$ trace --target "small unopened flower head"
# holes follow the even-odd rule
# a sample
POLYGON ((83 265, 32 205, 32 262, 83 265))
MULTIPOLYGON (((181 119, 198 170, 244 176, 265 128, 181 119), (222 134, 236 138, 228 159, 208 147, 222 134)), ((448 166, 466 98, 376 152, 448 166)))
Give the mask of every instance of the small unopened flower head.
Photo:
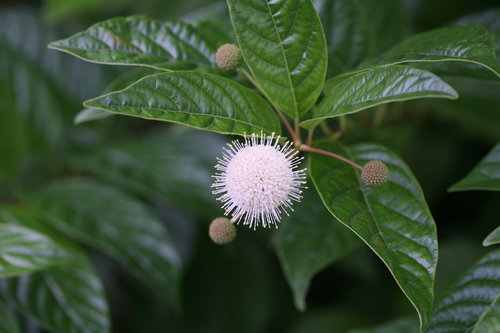
POLYGON ((228 44, 224 44, 217 49, 216 54, 216 63, 218 67, 224 70, 231 70, 235 69, 241 65, 242 57, 241 52, 238 46, 234 44, 228 44))
POLYGON ((220 245, 226 244, 231 242, 235 239, 236 235, 236 229, 229 219, 222 217, 214 219, 211 223, 209 227, 209 235, 213 242, 220 245))
POLYGON ((242 143, 236 140, 229 144, 215 168, 219 171, 214 175, 215 181, 213 194, 221 195, 216 199, 222 201, 222 207, 225 211, 225 215, 231 214, 231 219, 237 223, 242 223, 254 229, 259 225, 265 227, 273 225, 277 227, 277 223, 281 220, 281 213, 288 214, 287 210, 292 210, 292 201, 300 201, 305 182, 305 169, 297 170, 302 158, 297 157, 298 152, 293 147, 292 142, 286 142, 283 146, 279 146, 279 136, 275 138, 274 133, 270 136, 265 136, 262 132, 260 136, 253 134, 242 143))
POLYGON ((364 183, 368 186, 373 187, 377 187, 382 185, 386 183, 388 179, 389 172, 386 166, 383 162, 376 160, 371 160, 365 164, 362 170, 361 174, 361 178, 364 183))

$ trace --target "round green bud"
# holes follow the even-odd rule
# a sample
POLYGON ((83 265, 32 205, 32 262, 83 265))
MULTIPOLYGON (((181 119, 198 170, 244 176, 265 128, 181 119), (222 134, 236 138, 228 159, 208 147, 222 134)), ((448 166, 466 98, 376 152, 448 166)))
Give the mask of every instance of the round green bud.
POLYGON ((213 242, 219 245, 227 244, 231 242, 235 239, 236 235, 236 229, 229 219, 222 217, 214 219, 211 223, 209 227, 209 235, 213 242))
POLYGON ((242 61, 242 57, 241 52, 238 46, 234 44, 224 44, 217 49, 216 56, 216 63, 218 67, 224 70, 232 70, 240 66, 242 61))
POLYGON ((361 173, 361 178, 365 185, 372 187, 377 187, 382 185, 386 183, 388 179, 389 172, 386 166, 383 162, 376 160, 372 160, 367 163, 364 166, 361 173))

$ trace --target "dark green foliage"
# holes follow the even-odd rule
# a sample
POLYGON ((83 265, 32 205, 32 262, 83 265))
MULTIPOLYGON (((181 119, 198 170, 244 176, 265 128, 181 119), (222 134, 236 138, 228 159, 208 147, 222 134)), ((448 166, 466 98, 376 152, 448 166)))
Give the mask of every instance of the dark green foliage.
POLYGON ((500 278, 498 208, 500 184, 500 11, 477 2, 478 12, 471 12, 468 1, 437 0, 426 5, 417 1, 373 0, 226 0, 190 12, 201 2, 46 0, 43 4, 43 17, 60 24, 50 26, 36 9, 0 7, 0 333, 36 332, 79 333, 133 332, 252 332, 414 333, 419 332, 487 333, 500 331, 500 278), (223 247, 212 243, 208 235, 209 222, 224 213, 212 192, 214 165, 229 137, 254 133, 279 135, 293 142, 306 159, 308 182, 301 201, 279 224, 279 230, 250 230, 236 225, 237 238, 223 247), (215 51, 224 43, 238 44, 243 58, 242 67, 224 72, 216 66, 215 51), (359 167, 372 160, 382 161, 389 170, 388 182, 375 188, 364 185, 359 167), (354 161, 352 165, 331 156, 336 154, 354 161), (96 14, 101 9, 110 13, 105 19, 96 14), (457 10, 439 13, 439 6, 457 10), (438 265, 438 232, 441 255, 438 265))

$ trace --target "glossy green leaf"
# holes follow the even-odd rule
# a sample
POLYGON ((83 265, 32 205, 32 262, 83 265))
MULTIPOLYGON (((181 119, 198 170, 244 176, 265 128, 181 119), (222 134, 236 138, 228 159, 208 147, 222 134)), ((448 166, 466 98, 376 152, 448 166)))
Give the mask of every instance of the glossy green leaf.
POLYGON ((499 300, 500 294, 500 248, 486 255, 467 271, 458 280, 448 291, 444 298, 437 306, 432 316, 427 333, 439 333, 443 332, 452 333, 470 333, 496 332, 500 331, 500 304, 499 300))
POLYGON ((86 108, 81 111, 75 116, 74 121, 75 125, 79 125, 79 124, 95 120, 99 120, 102 119, 107 118, 113 115, 114 114, 103 110, 86 108))
POLYGON ((82 168, 107 182, 111 182, 121 187, 134 192, 142 196, 151 197, 164 201, 209 220, 221 213, 219 204, 212 193, 211 185, 213 181, 212 176, 216 157, 220 155, 225 142, 221 137, 211 133, 191 130, 185 133, 177 134, 173 131, 162 131, 138 140, 122 141, 110 144, 90 154, 86 154, 78 158, 74 162, 75 167, 82 168))
POLYGON ((495 332, 500 330, 500 293, 491 304, 481 315, 473 330, 471 331, 472 333, 491 332, 495 332))
POLYGON ((485 238, 483 242, 483 246, 488 246, 500 243, 500 226, 494 230, 485 238))
POLYGON ((497 144, 471 172, 464 178, 449 188, 451 192, 457 191, 474 190, 489 190, 500 191, 500 144, 497 144))
POLYGON ((485 67, 500 78, 500 67, 497 62, 495 54, 495 42, 493 37, 485 28, 477 26, 450 26, 429 31, 418 34, 396 45, 375 59, 370 60, 361 65, 360 68, 371 66, 406 63, 409 62, 427 62, 456 61, 470 63, 485 67))
POLYGON ((83 180, 62 180, 52 184, 33 195, 31 199, 47 222, 57 229, 71 237, 97 248, 123 264, 130 272, 150 286, 162 296, 174 302, 178 301, 180 282, 180 276, 181 264, 179 255, 173 244, 169 234, 159 219, 148 207, 125 194, 112 188, 83 180))
POLYGON ((361 1, 345 0, 313 0, 322 22, 326 37, 329 55, 328 76, 335 75, 353 69, 366 59, 372 57, 396 43, 409 33, 409 20, 404 14, 402 2, 397 0, 365 0, 361 1))
POLYGON ((348 333, 417 333, 419 332, 417 320, 413 318, 402 318, 395 320, 385 324, 370 328, 360 329, 356 329, 348 331, 348 333))
POLYGON ((41 326, 54 333, 103 333, 110 332, 109 311, 101 281, 92 267, 88 264, 86 265, 56 266, 39 272, 14 278, 0 280, 0 293, 9 303, 14 304, 21 313, 37 321, 41 326))
POLYGON ((75 259, 67 251, 48 237, 33 230, 18 225, 10 224, 0 223, 0 277, 9 277, 34 272, 55 265, 71 263, 75 259))
POLYGON ((497 59, 500 63, 500 8, 492 8, 482 11, 476 12, 461 18, 454 23, 461 25, 476 25, 485 27, 490 33, 494 36, 496 45, 496 53, 497 59))
POLYGON ((166 22, 157 21, 145 16, 131 16, 114 18, 95 24, 86 30, 65 39, 49 43, 50 48, 66 52, 87 61, 104 64, 117 65, 128 65, 143 66, 161 70, 172 70, 193 68, 197 66, 211 66, 215 61, 215 53, 217 48, 208 44, 194 26, 188 23, 172 21, 166 22))
POLYGON ((256 93, 249 89, 231 80, 215 75, 196 72, 173 72, 149 76, 120 91, 111 93, 87 101, 83 104, 89 108, 99 109, 115 113, 149 119, 174 122, 200 129, 226 134, 260 133, 262 130, 266 133, 280 133, 280 126, 278 117, 267 102, 256 93))
POLYGON ((299 310, 304 311, 306 306, 305 299, 311 281, 314 275, 327 266, 343 257, 357 247, 359 243, 355 236, 347 229, 334 219, 321 203, 317 195, 309 190, 304 196, 301 203, 297 205, 293 214, 283 220, 276 234, 274 245, 284 271, 293 292, 296 306, 299 310))
POLYGON ((411 171, 397 155, 382 146, 371 144, 361 144, 349 147, 324 142, 317 147, 346 157, 362 165, 371 160, 380 160, 386 164, 390 174, 388 183, 378 188, 368 188, 361 183, 359 171, 348 164, 328 156, 316 154, 310 156, 310 174, 323 202, 332 215, 358 235, 384 262, 402 290, 417 310, 422 328, 426 327, 433 307, 435 270, 437 262, 437 238, 435 225, 426 203, 421 189, 411 171))
POLYGON ((395 65, 384 67, 376 67, 341 80, 339 79, 334 86, 330 86, 327 94, 318 107, 313 118, 300 123, 308 129, 322 119, 353 113, 384 103, 422 98, 445 98, 454 99, 458 97, 454 89, 435 75, 427 71, 407 66, 395 65))
POLYGON ((1 299, 0 301, 0 333, 19 333, 21 332, 18 325, 16 320, 11 310, 6 303, 4 303, 1 299))
POLYGON ((279 108, 291 117, 296 118, 309 110, 316 100, 322 90, 327 67, 327 51, 325 39, 320 20, 310 0, 282 0, 270 2, 266 0, 227 0, 231 18, 235 33, 244 58, 255 79, 270 100, 279 108))
MULTIPOLYGON (((115 91, 124 89, 138 80, 149 75, 157 73, 157 71, 152 69, 146 68, 137 68, 127 72, 119 76, 109 83, 103 93, 109 93, 115 91)), ((91 109, 87 108, 80 111, 75 117, 73 122, 77 125, 85 122, 102 119, 115 115, 112 113, 107 111, 96 109, 91 109)))

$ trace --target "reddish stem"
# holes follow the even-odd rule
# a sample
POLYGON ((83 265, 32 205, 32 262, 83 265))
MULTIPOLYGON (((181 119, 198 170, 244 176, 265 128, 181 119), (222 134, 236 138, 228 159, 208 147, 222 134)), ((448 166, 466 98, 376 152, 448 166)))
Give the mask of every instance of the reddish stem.
POLYGON ((290 135, 295 146, 296 147, 300 146, 301 144, 300 140, 295 132, 292 128, 290 124, 282 113, 276 108, 275 109, 281 120, 287 129, 290 134, 290 135))
POLYGON ((343 161, 347 163, 360 170, 364 169, 362 167, 356 163, 344 157, 334 153, 327 151, 311 147, 303 144, 299 146, 299 150, 304 151, 321 154, 333 157, 343 161))
MULTIPOLYGON (((293 130, 291 126, 285 117, 276 105, 274 105, 270 99, 268 99, 270 103, 278 115, 290 134, 290 135, 295 146, 296 147, 300 146, 301 142, 299 137, 297 133, 293 130)), ((264 92, 260 86, 251 75, 251 74, 246 71, 245 69, 241 68, 241 71, 254 86, 260 91, 263 96, 267 96, 264 92)))

